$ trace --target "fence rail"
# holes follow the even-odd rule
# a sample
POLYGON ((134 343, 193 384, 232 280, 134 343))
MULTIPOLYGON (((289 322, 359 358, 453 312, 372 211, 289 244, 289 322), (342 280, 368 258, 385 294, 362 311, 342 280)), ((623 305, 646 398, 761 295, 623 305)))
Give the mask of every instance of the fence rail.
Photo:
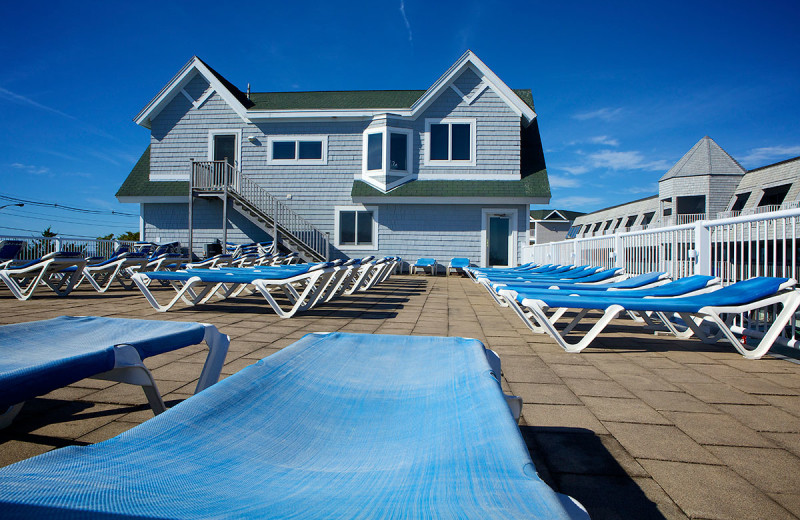
POLYGON ((38 237, 7 235, 0 235, 0 240, 19 240, 26 243, 15 258, 19 260, 31 260, 39 258, 44 255, 56 251, 80 251, 85 258, 98 257, 108 258, 118 246, 123 244, 131 246, 133 251, 133 241, 106 240, 98 239, 72 238, 67 236, 57 237, 38 237))
MULTIPOLYGON (((700 220, 687 224, 595 237, 581 238, 546 244, 527 246, 524 250, 524 260, 547 264, 591 264, 606 268, 620 267, 632 275, 655 271, 665 271, 675 279, 697 274, 718 276, 725 285, 756 276, 768 276, 800 278, 800 267, 797 259, 800 254, 800 209, 794 208, 765 213, 757 213, 716 220, 700 220)), ((736 332, 756 337, 780 310, 776 305, 764 311, 740 315, 735 318, 734 328, 736 332)), ((778 341, 781 345, 800 349, 800 331, 795 317, 778 341)))
POLYGON ((800 277, 797 260, 800 249, 800 209, 795 208, 714 220, 699 220, 686 224, 591 237, 571 239, 560 242, 527 246, 524 255, 526 261, 561 264, 591 264, 607 268, 620 267, 630 274, 640 274, 652 271, 665 271, 675 278, 696 274, 717 275, 727 284, 754 276, 773 276, 800 277))
POLYGON ((277 226, 279 231, 292 236, 296 240, 302 243, 321 258, 327 258, 329 254, 329 240, 328 236, 263 188, 225 161, 192 162, 192 188, 201 191, 228 192, 235 195, 272 220, 277 226))

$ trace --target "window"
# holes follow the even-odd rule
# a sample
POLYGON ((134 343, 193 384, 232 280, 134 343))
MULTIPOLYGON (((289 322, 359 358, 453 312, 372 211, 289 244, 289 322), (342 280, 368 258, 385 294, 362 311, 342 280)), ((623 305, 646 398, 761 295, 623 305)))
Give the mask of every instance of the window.
POLYGON ((268 136, 268 161, 271 164, 286 165, 322 165, 327 164, 327 136, 268 136))
POLYGON ((413 166, 411 148, 413 135, 412 130, 388 127, 372 128, 365 131, 363 141, 363 156, 362 179, 384 191, 390 189, 407 180, 411 174, 413 166))
POLYGON ((408 134, 393 132, 390 129, 390 160, 389 165, 391 170, 396 171, 407 171, 408 155, 408 134))
POLYGON ((603 232, 606 232, 610 228, 612 221, 613 220, 609 220, 607 221, 606 221, 604 226, 603 228, 603 232))
POLYGON ((705 214, 706 200, 704 195, 695 196, 677 197, 676 202, 677 202, 677 215, 698 214, 705 214))
POLYGON ((751 192, 746 192, 744 193, 736 194, 734 203, 730 210, 731 211, 741 211, 744 207, 748 200, 751 192))
POLYGON ((383 137, 383 133, 372 133, 367 136, 367 171, 378 170, 383 170, 383 148, 382 143, 383 137))
POLYGON ((632 215, 634 216, 629 216, 625 224, 626 229, 627 228, 631 228, 634 224, 637 218, 637 215, 632 215))
POLYGON ((425 164, 435 166, 475 166, 475 119, 428 119, 426 123, 426 138, 427 148, 425 156, 425 164))
POLYGON ((238 168, 240 163, 241 151, 241 129, 215 129, 208 132, 208 161, 225 161, 232 166, 238 168))
POLYGON ((376 221, 377 208, 359 207, 344 207, 340 208, 336 208, 336 245, 339 247, 345 247, 349 249, 373 249, 377 248, 377 219, 376 221))
POLYGON ((780 206, 783 202, 792 184, 786 184, 784 185, 776 186, 764 189, 762 197, 757 207, 772 206, 780 206))
POLYGON ((652 220, 655 214, 655 212, 649 212, 644 214, 641 225, 646 228, 646 226, 648 226, 652 220))
POLYGON ((619 228, 622 222, 623 218, 624 217, 619 217, 616 221, 615 225, 613 229, 615 231, 619 228))
POLYGON ((582 226, 580 225, 575 225, 571 226, 565 238, 567 239, 574 238, 579 232, 582 226))

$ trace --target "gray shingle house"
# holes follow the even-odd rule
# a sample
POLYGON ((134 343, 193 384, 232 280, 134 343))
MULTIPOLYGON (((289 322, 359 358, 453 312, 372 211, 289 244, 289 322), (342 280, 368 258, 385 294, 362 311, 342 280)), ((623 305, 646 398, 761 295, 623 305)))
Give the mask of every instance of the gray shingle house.
POLYGON ((747 171, 712 139, 706 136, 699 141, 671 168, 659 180, 657 195, 596 211, 576 218, 566 238, 587 237, 643 229, 654 226, 664 226, 771 211, 797 207, 800 200, 800 157, 747 171))
POLYGON ((531 90, 512 90, 469 50, 427 90, 312 92, 242 92, 197 57, 193 57, 133 120, 151 131, 151 143, 116 194, 121 202, 140 203, 142 240, 191 242, 196 253, 203 245, 224 235, 232 242, 268 241, 276 231, 283 246, 301 251, 309 259, 356 257, 368 255, 398 255, 412 261, 421 256, 438 258, 467 257, 476 265, 517 265, 527 240, 529 205, 548 203, 550 192, 531 90))

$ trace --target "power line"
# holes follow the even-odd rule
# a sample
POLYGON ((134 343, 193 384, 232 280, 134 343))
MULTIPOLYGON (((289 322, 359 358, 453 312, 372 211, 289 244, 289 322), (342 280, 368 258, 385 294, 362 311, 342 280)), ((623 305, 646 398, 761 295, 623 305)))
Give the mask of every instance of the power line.
MULTIPOLYGON (((98 238, 94 236, 80 235, 63 235, 59 233, 57 236, 51 238, 56 238, 66 240, 73 238, 95 239, 98 238)), ((34 230, 19 228, 4 226, 0 226, 0 229, 8 229, 16 231, 23 231, 33 233, 41 233, 41 230, 34 230)), ((39 235, 30 238, 42 239, 40 238, 47 238, 39 235)))
POLYGON ((51 207, 68 211, 91 214, 106 215, 115 215, 137 217, 140 215, 116 211, 114 210, 96 210, 85 208, 81 208, 55 203, 43 202, 15 197, 0 194, 0 199, 12 202, 28 204, 36 206, 51 207))
MULTIPOLYGON (((11 211, 7 210, 2 213, 7 214, 14 217, 24 219, 31 219, 62 223, 82 225, 94 225, 108 227, 108 225, 102 222, 76 219, 66 219, 62 217, 51 216, 44 213, 39 213, 33 212, 33 215, 43 215, 41 216, 31 216, 31 215, 16 211, 11 211)), ((114 223, 110 226, 116 226, 121 227, 128 226, 128 224, 120 223, 114 223)), ((132 218, 130 217, 122 217, 125 218, 132 218)))

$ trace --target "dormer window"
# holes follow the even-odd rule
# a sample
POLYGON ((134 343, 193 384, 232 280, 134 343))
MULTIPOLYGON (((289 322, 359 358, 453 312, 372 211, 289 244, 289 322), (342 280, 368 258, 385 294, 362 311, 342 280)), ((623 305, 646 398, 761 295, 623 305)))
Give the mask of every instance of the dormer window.
POLYGON ((408 180, 412 172, 412 152, 411 148, 413 135, 411 130, 388 126, 384 127, 371 128, 365 131, 363 141, 363 157, 362 180, 384 191, 388 190, 408 180))
POLYGON ((425 141, 426 145, 425 156, 425 165, 430 166, 475 166, 475 134, 476 120, 472 118, 446 118, 444 119, 426 119, 426 126, 425 141))

